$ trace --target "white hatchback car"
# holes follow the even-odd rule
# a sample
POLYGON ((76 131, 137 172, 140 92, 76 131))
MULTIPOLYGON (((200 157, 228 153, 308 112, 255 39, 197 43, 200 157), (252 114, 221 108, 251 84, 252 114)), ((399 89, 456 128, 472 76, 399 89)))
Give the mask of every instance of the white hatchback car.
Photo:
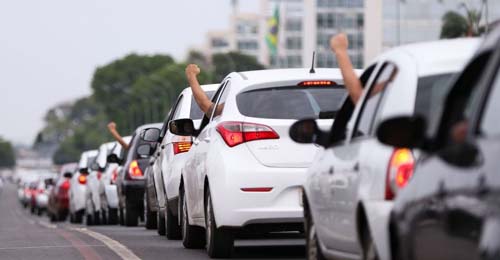
POLYGON ((289 137, 288 133, 290 126, 297 118, 321 118, 325 125, 330 125, 346 94, 339 69, 317 69, 311 72, 307 69, 282 69, 232 73, 226 77, 212 99, 217 108, 214 112, 222 110, 221 114, 212 113, 210 118, 204 117, 199 130, 193 131, 194 125, 192 119, 181 119, 170 122, 170 130, 175 134, 196 136, 182 172, 180 197, 183 243, 185 247, 203 247, 205 244, 210 257, 223 257, 231 255, 235 235, 239 230, 246 230, 266 232, 295 230, 300 232, 303 228, 303 209, 300 203, 300 191, 306 177, 306 171, 319 147, 312 145, 300 145, 293 142, 289 137))
MULTIPOLYGON (((189 118, 194 120, 195 126, 199 126, 203 117, 203 113, 198 106, 192 94, 191 88, 186 88, 180 94, 164 123, 163 127, 160 133, 161 142, 155 154, 156 158, 152 166, 150 167, 153 172, 153 176, 156 199, 158 233, 161 235, 165 235, 170 239, 176 239, 181 237, 180 223, 178 219, 178 207, 181 170, 186 161, 187 153, 190 149, 192 144, 192 136, 180 136, 172 134, 168 127, 170 121, 183 118, 189 118)), ((219 85, 217 84, 200 86, 210 98, 219 85)))
POLYGON ((69 196, 70 200, 69 204, 70 210, 70 222, 75 223, 81 223, 85 212, 86 204, 87 177, 90 171, 90 167, 95 160, 98 152, 97 150, 90 150, 83 153, 80 158, 78 165, 78 172, 72 175, 69 196))
POLYGON ((448 90, 449 82, 462 68, 474 52, 479 43, 477 39, 459 39, 415 44, 394 48, 381 55, 366 69, 361 78, 365 87, 362 96, 356 105, 347 99, 328 133, 320 131, 313 120, 302 120, 293 125, 290 134, 294 140, 304 143, 316 143, 326 148, 316 158, 309 172, 303 196, 306 225, 308 259, 340 258, 357 259, 390 259, 389 220, 394 198, 410 179, 418 152, 405 149, 395 149, 379 142, 375 134, 378 123, 385 119, 400 115, 420 114, 432 122, 432 117, 440 107, 448 90))

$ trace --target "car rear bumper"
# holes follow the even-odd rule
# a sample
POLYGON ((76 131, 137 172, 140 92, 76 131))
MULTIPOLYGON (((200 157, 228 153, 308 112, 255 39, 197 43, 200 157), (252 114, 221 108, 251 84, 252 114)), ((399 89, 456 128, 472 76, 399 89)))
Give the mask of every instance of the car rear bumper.
POLYGON ((104 187, 104 191, 107 201, 107 206, 110 208, 118 208, 118 198, 117 189, 116 185, 105 185, 104 187))
POLYGON ((243 227, 251 225, 266 226, 261 224, 282 223, 303 223, 303 208, 300 203, 301 199, 301 188, 305 180, 306 172, 306 168, 275 168, 258 165, 254 167, 249 168, 237 167, 226 168, 223 174, 217 176, 217 178, 210 179, 210 188, 217 226, 234 227, 243 227), (270 191, 254 191, 259 188, 270 188, 270 191))

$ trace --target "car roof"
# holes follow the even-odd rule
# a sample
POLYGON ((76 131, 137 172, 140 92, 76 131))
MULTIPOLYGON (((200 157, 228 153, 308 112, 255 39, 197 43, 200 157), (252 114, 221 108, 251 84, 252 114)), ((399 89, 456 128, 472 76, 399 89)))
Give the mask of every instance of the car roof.
MULTIPOLYGON (((310 73, 310 68, 297 68, 295 69, 278 69, 260 70, 252 71, 236 72, 232 73, 227 77, 234 77, 238 76, 243 79, 247 86, 252 85, 266 83, 280 82, 287 81, 296 81, 319 80, 326 80, 331 79, 340 82, 344 82, 341 74, 340 69, 318 68, 315 69, 315 73, 310 73)), ((362 70, 356 70, 357 73, 360 74, 362 70)))
POLYGON ((443 40, 410 44, 394 48, 379 56, 376 60, 388 58, 393 55, 400 55, 401 53, 405 53, 411 56, 417 67, 417 72, 418 76, 424 76, 440 74, 450 72, 457 72, 463 68, 465 64, 472 56, 478 47, 480 42, 479 38, 459 38, 461 39, 443 40))
MULTIPOLYGON (((200 86, 205 92, 208 91, 213 91, 217 90, 217 88, 221 85, 219 84, 205 84, 200 86)), ((186 87, 182 92, 182 94, 192 94, 192 90, 191 87, 186 87)))

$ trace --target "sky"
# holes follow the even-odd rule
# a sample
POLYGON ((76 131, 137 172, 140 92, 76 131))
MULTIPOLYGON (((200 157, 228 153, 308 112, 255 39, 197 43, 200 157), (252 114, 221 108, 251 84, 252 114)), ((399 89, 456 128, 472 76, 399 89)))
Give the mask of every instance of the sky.
MULTIPOLYGON (((36 134, 43 126, 43 116, 47 110, 57 104, 75 99, 90 94, 90 83, 92 74, 96 67, 104 65, 131 52, 142 54, 162 53, 170 54, 181 61, 190 47, 203 45, 206 31, 217 29, 226 29, 229 24, 229 16, 231 11, 230 0, 187 0, 182 1, 164 0, 81 0, 77 1, 57 0, 0 0, 0 98, 0 136, 17 144, 32 144, 36 134)), ((258 0, 240 1, 240 9, 246 11, 258 11, 258 0)))

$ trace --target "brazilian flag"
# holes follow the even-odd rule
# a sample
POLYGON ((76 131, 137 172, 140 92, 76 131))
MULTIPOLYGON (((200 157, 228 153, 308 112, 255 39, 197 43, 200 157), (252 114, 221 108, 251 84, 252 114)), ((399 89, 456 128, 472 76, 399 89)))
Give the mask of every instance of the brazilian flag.
POLYGON ((279 21, 280 17, 279 10, 278 6, 276 6, 274 13, 274 15, 269 19, 268 20, 268 26, 269 30, 266 36, 266 41, 271 54, 272 55, 277 55, 278 45, 279 21))

